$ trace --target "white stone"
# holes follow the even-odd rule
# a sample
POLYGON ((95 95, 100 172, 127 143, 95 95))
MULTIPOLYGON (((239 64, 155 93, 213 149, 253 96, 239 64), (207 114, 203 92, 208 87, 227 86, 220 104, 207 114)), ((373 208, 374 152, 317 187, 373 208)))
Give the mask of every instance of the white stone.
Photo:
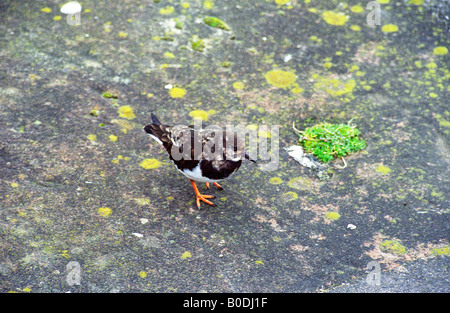
POLYGON ((61 7, 60 12, 64 14, 73 14, 80 13, 82 9, 82 8, 81 4, 76 1, 71 1, 69 2, 68 2, 61 7))

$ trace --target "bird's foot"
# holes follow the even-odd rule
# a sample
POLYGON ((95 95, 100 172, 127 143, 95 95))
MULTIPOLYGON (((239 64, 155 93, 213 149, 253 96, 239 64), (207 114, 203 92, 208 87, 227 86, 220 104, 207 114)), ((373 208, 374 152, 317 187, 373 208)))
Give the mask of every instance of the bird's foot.
POLYGON ((190 181, 196 194, 196 201, 198 209, 200 209, 200 201, 202 201, 212 206, 215 206, 215 204, 208 200, 206 199, 214 198, 214 196, 210 195, 204 195, 200 194, 196 185, 195 181, 191 180, 190 181))
POLYGON ((197 193, 196 198, 197 196, 196 201, 198 209, 200 209, 200 201, 202 201, 212 206, 214 206, 216 205, 212 202, 205 199, 214 198, 214 196, 210 195, 204 195, 198 194, 197 193))
MULTIPOLYGON (((219 189, 217 190, 224 190, 223 187, 222 187, 216 182, 212 183, 219 189)), ((209 189, 210 187, 209 183, 206 183, 206 188, 209 189)))

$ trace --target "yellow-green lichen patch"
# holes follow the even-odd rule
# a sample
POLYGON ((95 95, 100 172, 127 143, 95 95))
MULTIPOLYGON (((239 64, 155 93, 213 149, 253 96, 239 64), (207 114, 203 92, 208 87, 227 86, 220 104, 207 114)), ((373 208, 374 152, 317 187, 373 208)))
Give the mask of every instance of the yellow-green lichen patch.
POLYGON ((152 158, 148 158, 150 159, 144 159, 140 164, 141 167, 145 169, 154 169, 159 168, 162 164, 160 161, 152 158))
POLYGON ((97 136, 94 134, 90 134, 86 136, 88 140, 92 141, 96 141, 97 140, 97 136))
POLYGON ((134 129, 136 126, 136 124, 127 120, 123 119, 113 119, 112 118, 111 123, 114 124, 118 125, 125 134, 130 130, 134 129))
POLYGON ((111 23, 112 22, 108 21, 104 23, 103 26, 104 31, 108 33, 111 32, 111 23))
POLYGON ((127 161, 130 160, 130 157, 123 157, 122 155, 118 155, 116 158, 111 161, 112 163, 117 164, 121 161, 119 160, 123 160, 127 161))
POLYGON ((169 95, 173 98, 183 98, 186 94, 186 90, 183 88, 175 87, 169 90, 169 95))
POLYGON ((296 82, 295 84, 294 82, 293 87, 291 90, 292 93, 297 94, 301 93, 305 90, 304 89, 300 87, 296 82))
POLYGON ((446 246, 441 248, 436 248, 432 249, 431 254, 434 255, 450 255, 450 246, 446 246))
POLYGON ((272 70, 268 72, 264 75, 264 76, 266 80, 269 84, 279 88, 286 88, 292 85, 296 80, 296 76, 293 72, 280 70, 272 70))
POLYGON ((433 54, 436 55, 444 55, 448 54, 448 50, 447 47, 442 46, 438 46, 433 49, 433 54))
POLYGON ((207 111, 199 109, 198 110, 194 110, 189 113, 189 117, 190 116, 194 119, 199 118, 197 119, 202 119, 203 121, 207 121, 210 115, 216 114, 218 112, 215 110, 211 110, 207 111))
POLYGON ((65 257, 66 259, 70 259, 70 253, 69 255, 68 250, 58 250, 58 252, 59 252, 61 256, 65 257))
POLYGON ((137 198, 133 199, 136 204, 141 206, 145 206, 150 204, 151 202, 149 198, 137 198))
POLYGON ((172 6, 168 6, 164 8, 163 8, 160 9, 159 12, 161 15, 169 15, 174 13, 175 11, 174 7, 172 6))
POLYGON ((301 177, 296 177, 289 180, 288 185, 289 187, 300 190, 309 190, 311 187, 311 183, 307 178, 300 176, 301 177))
POLYGON ((344 25, 347 22, 348 18, 349 17, 342 13, 338 13, 333 11, 325 11, 324 13, 323 11, 322 17, 325 21, 326 22, 331 25, 340 26, 344 25))
POLYGON ((187 251, 185 251, 181 256, 180 258, 183 259, 191 258, 192 256, 191 252, 187 251))
POLYGON ((131 106, 127 105, 123 106, 121 106, 118 110, 119 116, 123 118, 129 119, 130 120, 135 118, 136 117, 131 106))
POLYGON ((260 259, 259 259, 255 261, 255 264, 258 265, 264 265, 264 262, 260 259))
POLYGON ((259 130, 258 131, 258 139, 267 138, 271 138, 271 134, 270 131, 266 131, 262 129, 261 129, 259 130))
POLYGON ((115 142, 117 141, 118 137, 114 135, 110 135, 109 137, 110 141, 115 142))
POLYGON ((382 32, 386 33, 390 33, 397 32, 398 30, 398 26, 393 24, 385 24, 387 25, 383 25, 381 29, 382 31, 382 32))
POLYGON ((141 278, 146 278, 147 276, 147 272, 143 271, 141 271, 140 270, 139 275, 141 278))
POLYGON ((345 95, 351 95, 353 91, 356 86, 356 82, 353 78, 346 81, 335 78, 331 78, 324 76, 313 75, 313 78, 317 81, 314 85, 315 89, 324 91, 328 94, 334 97, 339 97, 345 95))
POLYGON ((361 5, 357 4, 359 5, 355 5, 350 8, 350 10, 354 13, 361 13, 365 10, 364 9, 361 5))
POLYGON ((382 242, 381 242, 379 246, 381 250, 381 251, 386 252, 393 254, 404 254, 406 253, 406 249, 400 242, 393 240, 386 240, 382 242))
POLYGON ((279 177, 273 177, 269 179, 269 183, 275 185, 282 184, 283 182, 283 180, 279 177))
POLYGON ((326 212, 325 214, 325 218, 329 219, 330 220, 337 220, 342 216, 337 212, 326 212))
POLYGON ((51 13, 52 11, 52 9, 47 7, 45 7, 41 9, 42 12, 47 13, 51 13))
POLYGON ((98 209, 98 212, 101 216, 106 217, 110 216, 112 214, 112 210, 108 207, 102 207, 98 209))
POLYGON ((16 188, 20 185, 18 183, 14 182, 10 183, 10 185, 12 188, 16 188))
POLYGON ((240 82, 236 82, 234 83, 233 84, 233 88, 237 90, 241 90, 245 88, 245 87, 244 83, 240 82))
POLYGON ((379 165, 375 170, 375 171, 384 175, 387 175, 390 171, 391 173, 391 169, 388 167, 383 165, 379 165))
POLYGON ((321 43, 322 41, 322 39, 314 35, 313 35, 309 37, 310 40, 317 43, 321 43))
POLYGON ((166 52, 162 55, 166 58, 172 59, 176 57, 175 56, 173 53, 169 52, 166 52))
POLYGON ((420 6, 424 4, 424 0, 410 0, 410 3, 417 6, 420 6))
POLYGON ((203 3, 203 8, 209 10, 213 8, 214 6, 215 5, 213 0, 204 0, 203 3))
POLYGON ((275 236, 271 239, 275 242, 280 242, 284 240, 280 237, 276 236, 275 236))
POLYGON ((228 31, 230 30, 229 26, 224 22, 218 18, 214 17, 205 17, 203 20, 203 22, 211 27, 212 27, 228 31))
POLYGON ((294 192, 290 191, 291 192, 287 192, 282 195, 282 199, 285 201, 292 201, 298 199, 298 194, 294 192))
POLYGON ((439 123, 440 126, 443 127, 450 127, 450 121, 446 120, 441 114, 435 114, 434 116, 439 123))

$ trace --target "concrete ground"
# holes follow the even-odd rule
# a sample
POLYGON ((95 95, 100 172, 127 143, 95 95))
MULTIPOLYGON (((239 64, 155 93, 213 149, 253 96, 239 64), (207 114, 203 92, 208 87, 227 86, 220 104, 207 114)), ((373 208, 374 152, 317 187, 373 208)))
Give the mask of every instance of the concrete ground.
POLYGON ((360 1, 255 0, 251 1, 188 0, 182 1, 84 1, 78 25, 60 12, 61 1, 3 1, 0 8, 0 292, 412 292, 448 292, 450 160, 449 62, 448 5, 443 1, 382 1, 379 25, 368 27, 367 16, 373 11, 360 1), (279 161, 273 171, 246 161, 234 177, 222 183, 224 190, 199 188, 202 192, 215 195, 215 207, 204 205, 197 211, 194 193, 188 180, 177 172, 165 152, 142 131, 152 111, 166 124, 192 123, 192 116, 203 116, 210 123, 221 125, 280 125, 279 161), (299 136, 291 129, 294 121, 298 130, 322 122, 355 124, 368 144, 365 150, 345 158, 348 167, 341 169, 342 159, 329 163, 329 180, 319 180, 312 171, 299 165, 283 148, 298 144, 299 136), (366 266, 374 260, 380 267, 381 286, 367 284, 366 277, 375 273, 366 266), (203 22, 206 16, 217 17, 228 25, 229 30, 214 28, 203 22))

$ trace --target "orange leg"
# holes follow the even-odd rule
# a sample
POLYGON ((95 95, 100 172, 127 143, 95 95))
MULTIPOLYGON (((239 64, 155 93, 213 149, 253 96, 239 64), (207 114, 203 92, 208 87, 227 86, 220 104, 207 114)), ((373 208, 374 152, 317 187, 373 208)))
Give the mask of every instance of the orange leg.
POLYGON ((196 200, 197 206, 200 210, 200 201, 202 201, 210 205, 215 206, 215 204, 208 200, 205 199, 214 198, 214 196, 210 195, 201 195, 196 185, 195 181, 191 180, 190 181, 196 194, 196 200))
MULTIPOLYGON (((216 182, 212 183, 220 190, 223 190, 223 188, 216 182)), ((206 183, 206 188, 209 189, 210 187, 209 183, 206 183)))

